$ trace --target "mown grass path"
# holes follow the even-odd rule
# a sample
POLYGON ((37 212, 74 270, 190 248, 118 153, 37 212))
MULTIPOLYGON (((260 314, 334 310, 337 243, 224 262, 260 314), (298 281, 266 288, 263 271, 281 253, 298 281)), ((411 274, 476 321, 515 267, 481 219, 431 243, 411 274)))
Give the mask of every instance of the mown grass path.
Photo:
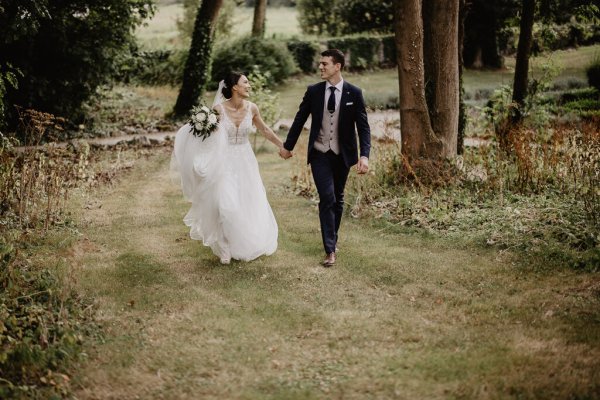
POLYGON ((263 178, 281 230, 278 253, 252 262, 221 266, 208 249, 190 239, 181 220, 188 206, 167 176, 169 155, 164 151, 136 163, 135 168, 112 187, 97 194, 80 213, 83 237, 79 243, 80 287, 97 301, 99 318, 104 328, 104 336, 88 344, 89 360, 81 366, 75 385, 78 399, 222 399, 397 398, 401 399, 470 398, 598 398, 600 390, 599 276, 565 271, 540 275, 496 259, 495 253, 422 236, 389 232, 383 225, 345 217, 341 233, 339 264, 328 270, 318 265, 322 257, 316 205, 287 191, 292 166, 269 153, 259 155, 263 178))

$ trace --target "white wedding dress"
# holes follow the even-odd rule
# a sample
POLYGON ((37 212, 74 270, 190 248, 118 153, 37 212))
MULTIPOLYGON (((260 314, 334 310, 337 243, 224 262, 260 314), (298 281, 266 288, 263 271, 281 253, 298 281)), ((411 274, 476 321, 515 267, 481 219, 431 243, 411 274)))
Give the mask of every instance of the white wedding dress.
POLYGON ((278 227, 267 198, 265 189, 258 168, 258 163, 247 137, 252 130, 252 114, 246 101, 246 114, 238 128, 228 116, 222 105, 217 106, 220 116, 219 127, 205 140, 192 136, 190 125, 183 126, 176 135, 172 160, 172 167, 178 170, 184 197, 193 204, 184 218, 185 224, 190 227, 190 237, 195 240, 200 240, 212 249, 213 253, 222 259, 252 260, 262 255, 270 255, 277 250, 278 227))

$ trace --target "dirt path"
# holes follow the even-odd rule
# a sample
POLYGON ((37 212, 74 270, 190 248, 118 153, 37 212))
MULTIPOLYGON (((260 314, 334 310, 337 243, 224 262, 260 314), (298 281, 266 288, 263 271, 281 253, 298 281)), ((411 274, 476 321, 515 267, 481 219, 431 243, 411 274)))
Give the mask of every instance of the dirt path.
MULTIPOLYGON (((400 140, 399 119, 397 110, 388 110, 386 111, 379 111, 369 112, 368 116, 371 127, 372 133, 375 137, 387 137, 396 140, 400 140)), ((176 131, 167 131, 144 134, 124 135, 120 136, 83 139, 90 144, 100 146, 113 146, 119 143, 123 143, 136 141, 142 144, 150 144, 174 139, 176 131)), ((473 137, 475 138, 465 138, 464 145, 468 147, 487 145, 489 141, 484 139, 473 137)), ((281 129, 288 130, 294 119, 281 119, 274 124, 274 131, 281 129)), ((304 126, 308 129, 310 126, 310 118, 304 126)), ((65 146, 67 142, 61 143, 54 143, 54 145, 65 146)))
POLYGON ((321 256, 316 205, 287 191, 291 167, 271 153, 260 154, 261 171, 280 227, 280 244, 277 254, 251 262, 221 266, 208 249, 191 240, 181 220, 188 207, 168 177, 168 154, 158 149, 159 154, 138 162, 130 174, 89 201, 81 217, 82 230, 80 283, 83 290, 98 301, 98 316, 105 333, 88 345, 89 361, 83 364, 75 383, 78 399, 291 399, 329 398, 352 399, 377 398, 536 398, 598 397, 600 374, 600 355, 594 310, 599 304, 593 276, 565 271, 551 276, 532 274, 496 260, 495 254, 472 248, 459 248, 442 240, 390 232, 383 226, 346 217, 341 233, 339 266, 328 270, 318 266, 321 256))

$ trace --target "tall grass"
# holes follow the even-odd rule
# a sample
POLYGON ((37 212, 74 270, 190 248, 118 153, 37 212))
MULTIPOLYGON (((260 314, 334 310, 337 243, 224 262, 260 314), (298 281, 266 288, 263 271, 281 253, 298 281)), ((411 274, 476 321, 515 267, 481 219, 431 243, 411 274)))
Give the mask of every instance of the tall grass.
POLYGON ((89 299, 81 296, 76 289, 76 266, 71 263, 69 255, 77 251, 79 234, 68 211, 72 193, 111 179, 114 168, 123 168, 117 163, 96 172, 95 155, 85 142, 73 142, 66 146, 42 145, 43 141, 61 129, 61 120, 51 115, 31 110, 23 110, 20 115, 27 147, 18 147, 15 139, 0 135, 0 398, 29 399, 69 398, 71 391, 71 376, 73 365, 86 356, 81 347, 86 335, 96 331, 93 321, 94 309, 89 299))
POLYGON ((61 221, 61 215, 70 190, 81 180, 86 178, 86 169, 89 153, 89 146, 83 142, 76 152, 56 146, 37 147, 50 132, 60 126, 60 120, 51 115, 31 110, 22 111, 21 118, 25 134, 25 141, 32 146, 19 151, 15 147, 15 140, 0 134, 0 215, 2 216, 4 229, 33 229, 42 228, 46 230, 52 225, 61 221))
POLYGON ((30 147, 17 148, 15 140, 0 134, 0 267, 0 398, 58 398, 68 395, 70 380, 65 366, 79 357, 82 331, 86 329, 84 322, 89 316, 88 304, 72 290, 72 271, 69 265, 54 256, 40 257, 38 253, 47 252, 55 254, 70 246, 77 236, 71 229, 61 230, 53 227, 69 225, 65 209, 70 191, 87 178, 89 146, 83 144, 77 149, 52 146, 40 147, 40 143, 55 131, 60 131, 63 121, 51 115, 31 110, 22 110, 20 118, 25 134, 24 140, 30 147))
MULTIPOLYGON (((385 221, 392 230, 427 232, 456 241, 457 245, 471 244, 477 246, 492 247, 524 264, 530 264, 539 269, 569 267, 591 271, 600 271, 600 171, 600 135, 594 123, 588 122, 578 127, 554 126, 546 137, 531 129, 514 130, 509 136, 510 153, 500 149, 496 141, 484 146, 466 148, 465 155, 452 162, 414 162, 410 164, 401 156, 399 144, 385 140, 373 142, 370 164, 371 172, 363 177, 351 174, 348 182, 346 199, 348 212, 355 217, 385 221)), ((294 190, 299 194, 311 197, 316 196, 309 170, 302 162, 297 162, 292 182, 294 190)), ((305 161, 300 154, 299 161, 305 161)))

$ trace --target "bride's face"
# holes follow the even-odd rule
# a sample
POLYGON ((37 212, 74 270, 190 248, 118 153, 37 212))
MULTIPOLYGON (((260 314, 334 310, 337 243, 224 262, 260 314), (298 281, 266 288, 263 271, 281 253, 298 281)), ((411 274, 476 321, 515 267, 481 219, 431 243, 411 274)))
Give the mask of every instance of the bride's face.
POLYGON ((233 89, 242 97, 247 99, 250 95, 251 86, 249 81, 246 76, 242 75, 233 89))

